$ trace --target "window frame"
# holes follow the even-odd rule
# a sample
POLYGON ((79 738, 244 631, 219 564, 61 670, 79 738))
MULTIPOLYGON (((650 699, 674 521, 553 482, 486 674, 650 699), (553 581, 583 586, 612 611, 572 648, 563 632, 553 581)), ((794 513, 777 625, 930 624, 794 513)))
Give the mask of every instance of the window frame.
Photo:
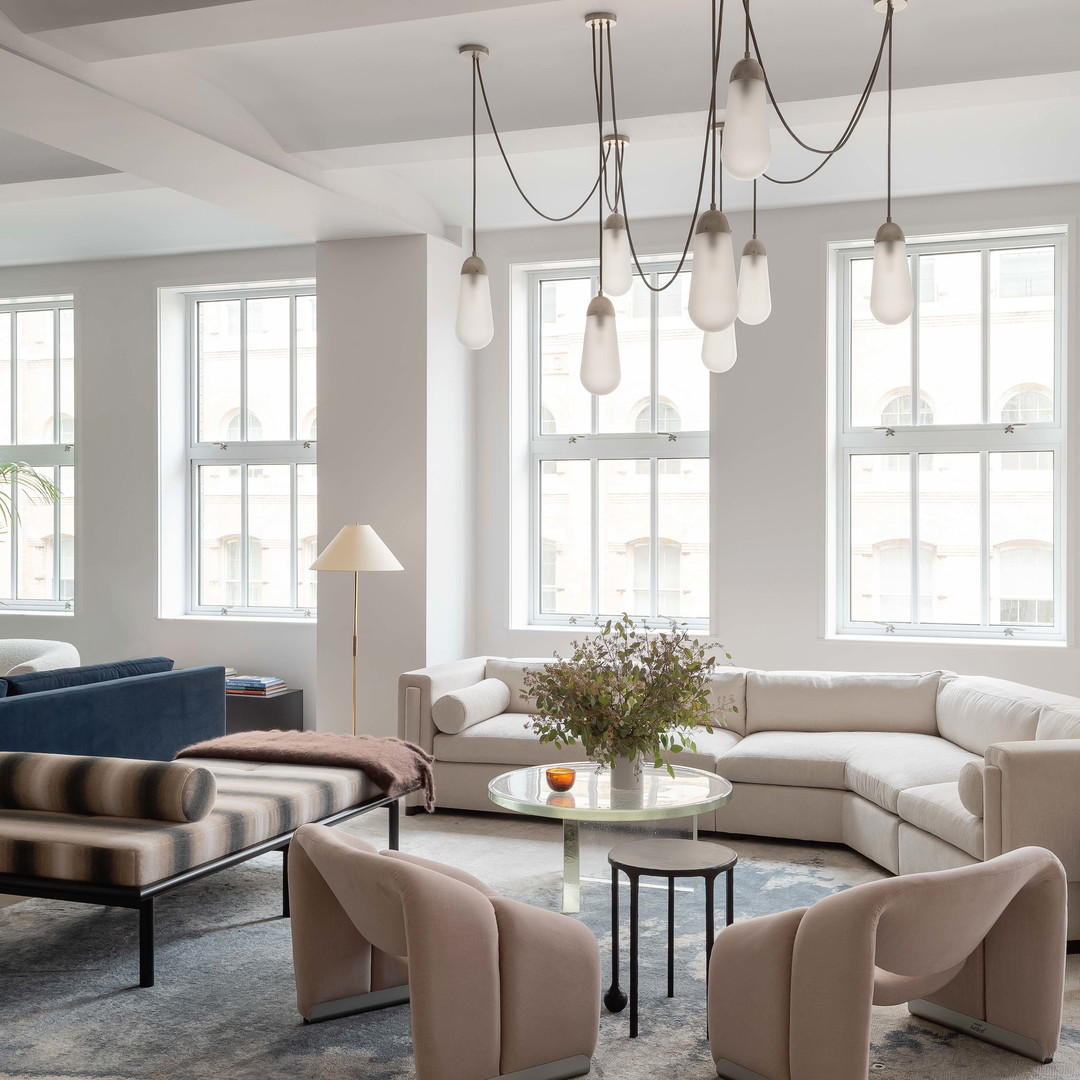
MULTIPOLYGON (((650 292, 650 407, 654 430, 647 432, 541 434, 541 343, 543 331, 541 304, 541 282, 571 279, 590 279, 590 293, 595 296, 598 286, 598 265, 593 261, 543 268, 531 268, 524 273, 527 293, 528 435, 528 588, 527 617, 529 627, 587 627, 611 613, 599 612, 600 504, 597 496, 601 461, 648 459, 650 480, 651 592, 651 609, 657 610, 660 533, 659 528, 659 462, 668 459, 710 459, 710 431, 657 431, 658 404, 665 396, 659 393, 659 310, 661 293, 650 292), (542 578, 542 531, 541 499, 544 462, 582 460, 591 461, 591 611, 572 614, 543 613, 540 609, 542 578)), ((650 275, 670 275, 678 266, 678 259, 669 258, 641 260, 650 275)), ((696 631, 709 632, 710 616, 697 618, 677 617, 677 621, 696 631)), ((635 616, 635 622, 658 627, 669 624, 667 616, 635 616)), ((592 394, 590 427, 595 431, 599 426, 600 398, 592 394)), ((681 269, 688 275, 690 260, 681 269)), ((712 588, 710 564, 710 610, 712 588)))
MULTIPOLYGON (((999 644, 1003 639, 1065 643, 1068 629, 1067 516, 1067 369, 1068 227, 1063 225, 907 240, 915 297, 920 296, 918 255, 978 251, 981 257, 982 411, 985 423, 917 425, 890 428, 852 425, 851 263, 873 257, 873 245, 866 241, 829 244, 832 375, 836 388, 830 453, 834 455, 832 497, 835 507, 833 553, 829 569, 829 600, 837 606, 829 618, 828 633, 833 636, 891 636, 919 639, 952 638, 999 644), (912 550, 919 533, 920 454, 971 453, 980 454, 982 618, 980 624, 906 623, 867 622, 851 619, 851 459, 861 454, 909 454, 912 550), (1011 424, 993 419, 990 392, 990 251, 1037 247, 1054 249, 1054 421, 1011 424), (990 453, 1050 451, 1053 455, 1054 626, 993 624, 990 560, 994 550, 988 545, 990 453)), ((919 302, 911 315, 911 401, 919 401, 919 302)), ((912 559, 912 612, 917 615, 920 584, 918 562, 912 559)))
POLYGON ((317 466, 317 441, 300 434, 303 418, 297 416, 297 297, 318 295, 314 281, 264 286, 193 290, 184 294, 185 313, 186 461, 188 524, 186 608, 187 615, 250 618, 315 619, 316 609, 298 606, 298 595, 301 584, 297 558, 291 559, 290 587, 292 606, 207 605, 200 602, 202 558, 199 468, 224 465, 240 467, 240 533, 242 560, 241 596, 248 597, 249 585, 250 541, 248 495, 248 468, 273 465, 290 466, 290 551, 298 552, 301 539, 298 526, 298 467, 305 465, 317 466), (290 297, 290 430, 294 439, 247 442, 243 439, 251 412, 247 394, 247 303, 240 304, 240 401, 236 411, 241 420, 242 440, 231 443, 199 439, 199 303, 283 297, 290 297))
MULTIPOLYGON (((6 299, 0 302, 0 313, 10 313, 10 386, 11 434, 18 436, 17 413, 18 404, 17 313, 25 311, 53 310, 54 355, 53 360, 53 426, 56 442, 12 443, 0 447, 0 453, 5 461, 23 463, 45 473, 47 479, 60 486, 59 468, 71 466, 75 490, 73 497, 73 512, 77 514, 78 478, 76 470, 76 442, 62 442, 64 413, 61 400, 61 352, 60 311, 72 311, 73 379, 76 397, 75 414, 78 410, 78 353, 73 294, 6 299)), ((73 558, 77 558, 78 521, 69 531, 64 528, 61 497, 53 505, 53 534, 46 546, 52 562, 55 599, 21 599, 14 596, 2 599, 3 610, 7 612, 73 614, 76 597, 60 598, 62 578, 62 537, 71 534, 73 542, 73 558)), ((11 593, 18 593, 19 520, 15 517, 9 524, 4 540, 9 546, 11 593)), ((75 587, 78 583, 77 567, 75 567, 75 587)))

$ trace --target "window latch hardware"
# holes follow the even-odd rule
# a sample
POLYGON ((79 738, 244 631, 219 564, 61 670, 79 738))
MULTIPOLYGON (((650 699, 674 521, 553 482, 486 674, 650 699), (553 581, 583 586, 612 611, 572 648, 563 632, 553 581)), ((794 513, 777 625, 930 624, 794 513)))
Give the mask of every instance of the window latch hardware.
POLYGON ((1006 434, 1014 434, 1017 427, 1028 426, 1023 422, 1018 422, 1016 423, 1010 423, 1006 425, 1004 430, 1006 434))
POLYGON ((70 599, 65 602, 65 610, 72 610, 73 603, 70 599))
POLYGON ((1025 628, 1023 627, 1017 627, 1009 626, 1004 628, 1003 632, 1006 637, 1013 637, 1018 632, 1024 632, 1025 628))
POLYGON ((64 444, 63 448, 64 452, 70 453, 73 448, 73 444, 64 444))
POLYGON ((227 608, 223 606, 220 610, 220 614, 223 615, 228 615, 228 610, 227 608))
POLYGON ((303 442, 303 448, 306 449, 310 449, 312 444, 310 440, 303 442))
POLYGON ((219 445, 219 449, 224 451, 228 449, 228 444, 224 442, 220 442, 219 445))
POLYGON ((887 438, 895 435, 895 431, 892 427, 884 426, 874 427, 874 431, 884 431, 887 438))
POLYGON ((303 612, 303 617, 308 618, 310 618, 312 613, 310 609, 305 609, 303 612))
POLYGON ((673 432, 659 432, 656 434, 666 436, 669 442, 677 442, 677 435, 673 432))
POLYGON ((575 444, 579 439, 583 439, 589 437, 586 435, 573 434, 569 436, 568 441, 571 444, 575 444))

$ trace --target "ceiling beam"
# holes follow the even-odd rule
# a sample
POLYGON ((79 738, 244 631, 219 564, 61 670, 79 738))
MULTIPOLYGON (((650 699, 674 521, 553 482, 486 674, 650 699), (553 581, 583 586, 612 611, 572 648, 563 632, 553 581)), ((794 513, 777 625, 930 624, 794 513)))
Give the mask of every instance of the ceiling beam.
POLYGON ((170 188, 308 240, 424 232, 444 235, 443 222, 425 198, 374 174, 356 195, 346 195, 216 141, 33 60, 0 47, 0 127, 164 187, 170 188))

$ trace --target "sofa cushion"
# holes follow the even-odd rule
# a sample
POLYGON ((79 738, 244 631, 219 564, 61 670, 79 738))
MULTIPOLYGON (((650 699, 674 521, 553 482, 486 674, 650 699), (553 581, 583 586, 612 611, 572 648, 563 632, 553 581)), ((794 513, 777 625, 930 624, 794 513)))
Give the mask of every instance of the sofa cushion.
POLYGON ((1080 708, 1080 703, 1077 699, 1013 682, 989 677, 948 675, 942 679, 937 701, 938 729, 942 736, 976 754, 983 755, 988 745, 998 742, 1025 741, 1035 738, 1040 712, 1045 705, 1080 708))
POLYGON ((745 737, 716 763, 716 772, 732 782, 840 789, 845 789, 845 769, 848 758, 861 747, 879 747, 882 739, 881 733, 863 732, 801 732, 772 731, 755 733, 745 737))
POLYGON ((935 706, 941 672, 920 674, 801 672, 794 671, 778 672, 750 671, 747 675, 746 734, 772 730, 793 731, 890 731, 934 735, 938 733, 935 706))
POLYGON ((984 817, 984 773, 985 765, 983 761, 964 763, 958 779, 958 790, 961 803, 968 812, 976 817, 980 818, 984 817))
POLYGON ((0 639, 0 675, 14 675, 76 666, 80 664, 80 656, 74 645, 60 641, 41 639, 9 639, 0 639))
POLYGON ((507 713, 532 713, 536 711, 535 700, 531 698, 526 699, 521 696, 523 688, 523 675, 525 670, 542 669, 552 662, 552 658, 534 658, 512 659, 492 658, 487 661, 485 672, 485 679, 500 679, 509 687, 511 695, 507 713))
POLYGON ((930 736, 894 733, 890 735, 883 733, 879 736, 880 742, 859 748, 848 759, 845 772, 846 785, 850 790, 896 814, 899 795, 904 789, 948 782, 956 784, 964 763, 981 759, 945 739, 930 736))
POLYGON ((475 724, 505 712, 510 704, 511 690, 501 679, 490 678, 444 695, 433 702, 431 709, 432 721, 441 732, 455 734, 475 724))
POLYGON ((137 676, 172 671, 174 661, 165 657, 149 657, 145 658, 13 675, 7 677, 7 695, 11 696, 67 688, 137 676))
POLYGON ((131 759, 36 753, 0 753, 0 809, 39 811, 184 822, 201 820, 211 812, 215 801, 216 785, 214 775, 207 769, 191 762, 162 762, 131 759))
POLYGON ((531 716, 517 712, 507 712, 478 723, 457 734, 436 734, 433 741, 433 754, 437 761, 505 764, 509 766, 525 766, 584 760, 586 756, 579 743, 558 750, 553 744, 540 742, 532 729, 526 726, 531 716))
POLYGON ((1080 739, 1080 700, 1074 709, 1051 705, 1045 706, 1040 710, 1037 724, 1035 738, 1039 740, 1080 739))
POLYGON ((934 784, 909 788, 900 793, 898 800, 898 813, 903 820, 947 842, 978 859, 982 859, 984 851, 984 832, 982 818, 974 815, 962 804, 956 782, 934 784))
POLYGON ((709 678, 709 690, 710 702, 714 708, 729 700, 737 711, 733 712, 729 709, 722 714, 725 728, 740 735, 745 734, 746 716, 746 681, 747 669, 724 666, 718 666, 709 678))
POLYGON ((298 766, 205 759, 199 765, 214 774, 218 792, 213 811, 200 821, 183 823, 0 809, 0 872, 126 886, 144 886, 366 801, 380 791, 359 769, 298 766))
POLYGON ((665 752, 662 756, 664 760, 680 765, 717 773, 719 760, 742 740, 737 732, 727 728, 696 731, 691 737, 696 747, 695 751, 687 749, 677 753, 665 752))

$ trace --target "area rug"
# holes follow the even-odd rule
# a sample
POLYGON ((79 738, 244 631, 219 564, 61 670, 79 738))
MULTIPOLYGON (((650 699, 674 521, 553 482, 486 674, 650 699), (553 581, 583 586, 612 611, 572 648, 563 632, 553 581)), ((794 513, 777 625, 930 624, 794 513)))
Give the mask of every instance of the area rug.
MULTIPOLYGON (((408 1080, 413 1076, 408 1005, 308 1027, 301 1024, 294 1007, 288 921, 279 917, 280 857, 270 855, 179 890, 158 902, 158 986, 137 989, 137 916, 127 911, 32 899, 0 910, 0 1076, 54 1080, 218 1080, 223 1077, 277 1080, 408 1080)), ((703 890, 699 884, 677 894, 677 996, 665 997, 666 889, 642 888, 640 1035, 628 1039, 628 1013, 603 1014, 593 1075, 611 1080, 652 1080, 659 1076, 709 1080, 714 1074, 705 1037, 703 890)), ((875 1010, 870 1078, 906 1080, 1076 1080, 1080 1075, 1080 957, 1069 958, 1063 1040, 1054 1064, 1043 1066, 910 1016, 903 1007, 875 1010)), ((515 817, 442 813, 403 820, 402 849, 464 867, 507 894, 554 910, 558 908, 561 846, 558 824, 515 817)), ((884 875, 877 867, 842 847, 734 839, 727 842, 738 851, 735 904, 738 919, 808 904, 839 890, 884 875)), ((628 835, 590 827, 583 832, 583 920, 599 938, 606 986, 610 940, 607 850, 628 835)), ((385 815, 369 815, 343 827, 378 844, 385 844, 385 815)), ((622 934, 624 990, 627 936, 622 934)))

